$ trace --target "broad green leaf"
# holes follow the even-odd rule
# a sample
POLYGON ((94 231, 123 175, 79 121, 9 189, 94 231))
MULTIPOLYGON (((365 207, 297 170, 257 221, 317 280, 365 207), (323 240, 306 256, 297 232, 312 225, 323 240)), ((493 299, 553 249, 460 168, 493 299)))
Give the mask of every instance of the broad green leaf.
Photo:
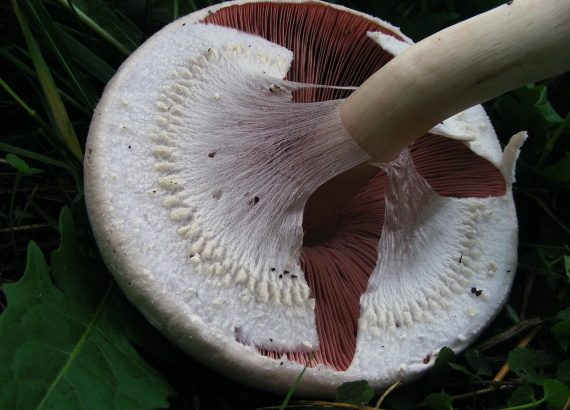
POLYGON ((0 317, 0 380, 0 408, 5 409, 149 409, 169 406, 167 399, 173 393, 172 389, 159 374, 140 358, 127 336, 135 332, 132 327, 133 309, 125 300, 114 283, 97 262, 84 256, 78 246, 70 210, 63 209, 60 221, 62 240, 60 248, 52 254, 51 276, 46 260, 35 243, 30 243, 25 275, 17 283, 3 286, 9 305, 0 317))
POLYGON ((425 397, 425 403, 430 407, 435 410, 453 410, 452 402, 452 398, 450 395, 443 393, 434 393, 436 394, 431 394, 425 397))
MULTIPOLYGON (((508 405, 511 407, 522 406, 537 403, 534 394, 534 390, 531 386, 525 385, 517 388, 512 394, 508 400, 508 405)), ((532 406, 528 408, 533 408, 537 406, 532 406)))
POLYGON ((515 348, 508 354, 508 364, 511 370, 524 379, 536 384, 542 384, 545 378, 543 374, 544 367, 548 365, 555 364, 556 362, 552 356, 543 352, 539 352, 524 348, 515 348))
POLYGON ((438 369, 436 368, 444 367, 444 366, 455 358, 455 354, 451 348, 447 347, 443 347, 439 352, 434 364, 433 368, 438 369))
POLYGON ((496 116, 493 122, 497 127, 497 131, 506 135, 512 135, 521 130, 527 130, 534 137, 528 141, 524 148, 532 147, 533 149, 542 150, 551 137, 551 133, 550 129, 559 125, 562 119, 554 110, 547 99, 547 89, 544 85, 536 86, 533 84, 529 84, 497 98, 494 103, 493 116, 496 116))
POLYGON ((335 398, 337 402, 358 405, 364 405, 373 399, 374 391, 367 381, 363 380, 344 383, 335 390, 335 398))
POLYGON ((570 281, 570 256, 568 255, 564 255, 564 263, 566 275, 569 281, 570 281))
POLYGON ((557 124, 562 122, 563 118, 556 113, 548 100, 546 86, 540 85, 529 84, 514 91, 521 101, 521 105, 533 114, 537 115, 543 119, 548 123, 553 124, 557 124))
POLYGON ((560 381, 553 379, 546 379, 543 384, 545 398, 547 402, 557 407, 562 408, 565 406, 570 398, 570 388, 560 381))

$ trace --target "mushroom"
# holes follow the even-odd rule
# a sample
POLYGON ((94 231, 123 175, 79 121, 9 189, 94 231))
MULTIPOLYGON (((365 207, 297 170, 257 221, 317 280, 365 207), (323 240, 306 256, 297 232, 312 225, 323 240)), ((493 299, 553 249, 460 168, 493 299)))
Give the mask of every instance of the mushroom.
MULTIPOLYGON (((517 222, 511 191, 514 163, 525 134, 517 134, 502 153, 490 122, 480 106, 465 109, 484 97, 465 98, 455 111, 451 103, 414 127, 404 114, 390 130, 400 130, 403 119, 412 130, 395 149, 377 151, 369 136, 380 127, 375 119, 392 118, 390 81, 381 74, 422 48, 386 22, 324 1, 274 1, 226 2, 179 19, 149 39, 123 64, 107 87, 91 123, 85 158, 86 201, 93 230, 105 261, 128 297, 159 330, 196 359, 241 382, 276 392, 286 392, 314 353, 296 393, 329 396, 342 382, 366 379, 375 389, 414 378, 430 367, 442 346, 462 351, 486 326, 505 302, 516 267, 517 222), (359 98, 388 109, 359 112, 359 98), (375 85, 372 94, 361 88, 344 99, 370 76, 375 85), (321 206, 330 201, 332 212, 321 206), (378 92, 389 99, 378 101, 378 92)), ((533 7, 531 2, 518 1, 504 8, 533 7)), ((393 134, 379 136, 381 146, 393 134)), ((443 86, 441 101, 448 101, 443 86)), ((564 2, 549 1, 553 8, 564 2)), ((401 103, 402 113, 410 103, 401 103)))

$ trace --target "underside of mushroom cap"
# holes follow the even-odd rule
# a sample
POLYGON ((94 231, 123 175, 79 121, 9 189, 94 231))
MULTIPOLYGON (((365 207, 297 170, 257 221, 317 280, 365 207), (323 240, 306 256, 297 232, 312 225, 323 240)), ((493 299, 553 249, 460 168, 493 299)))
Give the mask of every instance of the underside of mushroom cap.
MULTIPOLYGON (((332 13, 342 36, 349 29, 337 22, 350 18, 361 24, 360 43, 379 48, 366 31, 391 32, 401 43, 410 41, 388 24, 339 7, 316 2, 228 3, 179 19, 154 36, 126 61, 108 86, 94 116, 89 135, 85 164, 87 204, 95 235, 105 260, 126 294, 157 328, 196 358, 234 378, 271 391, 286 392, 313 351, 318 353, 298 388, 300 394, 330 395, 344 381, 365 379, 376 388, 413 377, 430 366, 441 346, 464 349, 497 313, 509 290, 516 261, 516 218, 510 190, 517 141, 509 155, 503 156, 489 121, 479 106, 460 114, 422 138, 393 163, 381 165, 382 171, 345 211, 345 223, 336 236, 321 246, 303 247, 303 208, 310 195, 325 181, 368 159, 342 127, 338 117, 339 99, 350 91, 337 87, 356 86, 377 69, 374 65, 353 78, 347 68, 344 75, 331 63, 322 65, 322 49, 312 57, 255 30, 249 21, 262 18, 251 14, 257 6, 272 19, 271 9, 304 6, 304 16, 332 13), (332 261, 333 274, 319 268, 319 258, 332 261), (431 163, 435 145, 444 168, 431 163), (455 162, 456 149, 466 151, 469 158, 455 162), (330 320, 335 314, 345 316, 340 326, 330 320), (300 74, 299 61, 313 77, 300 74), (318 83, 326 87, 306 86, 301 82, 318 83), (464 142, 449 140, 436 134, 454 137, 464 142), (352 295, 338 293, 339 285, 352 295), (450 176, 450 168, 461 175, 450 176)), ((366 56, 381 65, 390 55, 366 56)))

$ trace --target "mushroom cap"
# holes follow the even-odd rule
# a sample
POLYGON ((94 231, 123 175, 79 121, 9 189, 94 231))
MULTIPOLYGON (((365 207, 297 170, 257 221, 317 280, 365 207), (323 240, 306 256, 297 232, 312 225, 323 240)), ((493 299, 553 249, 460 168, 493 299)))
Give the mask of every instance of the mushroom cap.
MULTIPOLYGON (((304 366, 287 353, 309 354, 322 345, 315 324, 315 299, 301 267, 302 219, 305 200, 321 183, 369 158, 346 134, 338 120, 339 99, 305 105, 292 101, 292 95, 308 86, 284 80, 295 56, 285 48, 254 35, 201 21, 221 9, 246 4, 240 1, 220 4, 181 18, 151 37, 125 61, 109 84, 95 112, 88 136, 85 163, 85 196, 94 234, 104 259, 123 291, 155 327, 190 355, 226 375, 256 387, 280 393, 287 392, 304 366), (264 350, 275 352, 272 357, 259 353, 264 350)), ((503 196, 457 198, 440 196, 417 171, 407 149, 394 163, 382 164, 388 182, 384 193, 386 214, 377 248, 379 255, 362 294, 354 355, 347 369, 339 370, 323 363, 308 368, 297 388, 296 394, 328 396, 343 382, 366 379, 376 390, 398 381, 409 381, 431 366, 443 345, 459 351, 467 347, 490 322, 506 300, 516 267, 517 222, 510 186, 513 180, 513 166, 521 136, 502 154, 491 124, 479 105, 444 122, 431 132, 463 140, 465 145, 503 172, 507 189, 503 196)), ((314 1, 310 2, 364 18, 396 34, 400 41, 390 46, 395 53, 410 41, 395 28, 375 18, 339 6, 314 1)))

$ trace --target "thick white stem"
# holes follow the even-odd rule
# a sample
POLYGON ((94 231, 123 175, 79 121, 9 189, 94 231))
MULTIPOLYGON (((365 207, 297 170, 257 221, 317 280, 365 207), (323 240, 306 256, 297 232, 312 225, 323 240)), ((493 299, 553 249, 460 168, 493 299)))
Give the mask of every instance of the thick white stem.
POLYGON ((414 45, 395 58, 371 77, 341 105, 341 117, 345 127, 355 140, 372 158, 374 162, 382 162, 395 157, 400 151, 441 121, 469 107, 486 101, 522 85, 560 74, 570 69, 570 0, 517 0, 458 24, 435 34, 414 45))

